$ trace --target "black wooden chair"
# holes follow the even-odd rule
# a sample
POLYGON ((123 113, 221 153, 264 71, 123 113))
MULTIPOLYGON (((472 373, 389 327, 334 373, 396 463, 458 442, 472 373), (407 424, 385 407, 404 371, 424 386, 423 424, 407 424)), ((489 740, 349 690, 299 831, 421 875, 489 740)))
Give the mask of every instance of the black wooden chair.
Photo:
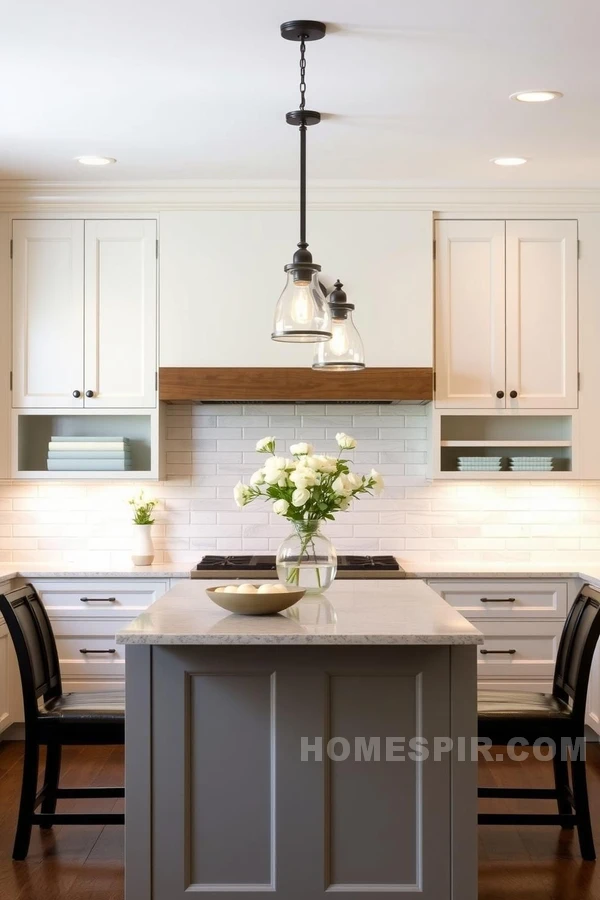
POLYGON ((479 788, 477 796, 488 798, 556 799, 559 814, 479 814, 479 824, 535 825, 556 824, 566 828, 577 827, 581 854, 586 861, 596 859, 588 800, 585 761, 584 726, 587 691, 593 655, 600 633, 600 593, 586 585, 578 595, 565 622, 559 646, 555 668, 552 694, 493 691, 481 691, 478 696, 478 738, 491 740, 492 745, 508 746, 514 738, 519 738, 529 745, 544 738, 552 740, 557 748, 553 759, 555 787, 551 789, 523 788, 479 788), (569 783, 567 749, 574 746, 583 752, 570 753, 572 789, 569 783))
POLYGON ((101 745, 124 744, 124 696, 123 692, 105 693, 63 693, 57 650, 52 628, 44 606, 32 584, 0 595, 0 613, 6 622, 15 647, 22 686, 25 723, 25 743, 22 787, 13 858, 20 860, 27 856, 33 824, 47 829, 54 824, 124 824, 124 815, 113 813, 64 814, 55 812, 57 800, 63 798, 111 798, 124 797, 124 787, 59 788, 62 745, 101 745), (40 744, 47 747, 44 781, 41 790, 37 789, 40 744))

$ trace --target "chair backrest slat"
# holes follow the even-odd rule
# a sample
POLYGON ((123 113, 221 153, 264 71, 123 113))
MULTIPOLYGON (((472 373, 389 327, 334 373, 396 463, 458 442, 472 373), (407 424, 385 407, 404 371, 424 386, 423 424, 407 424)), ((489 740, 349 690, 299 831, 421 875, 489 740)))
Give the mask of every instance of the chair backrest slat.
POLYGON ((37 716, 38 702, 41 697, 45 703, 61 695, 62 687, 57 649, 50 621, 44 606, 35 589, 30 583, 0 596, 0 612, 6 623, 15 647, 22 685, 24 708, 26 718, 37 716))
POLYGON ((564 626, 558 650, 554 676, 553 695, 562 701, 572 704, 574 720, 580 720, 583 725, 591 665, 596 645, 600 636, 600 592, 586 585, 582 589, 573 603, 564 626))

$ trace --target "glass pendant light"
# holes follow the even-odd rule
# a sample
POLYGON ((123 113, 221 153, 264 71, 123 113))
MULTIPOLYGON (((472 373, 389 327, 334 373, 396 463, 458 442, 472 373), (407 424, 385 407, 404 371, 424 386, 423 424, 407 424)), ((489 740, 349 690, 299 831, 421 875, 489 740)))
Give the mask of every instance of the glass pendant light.
POLYGON ((302 343, 326 342, 333 338, 331 312, 318 277, 321 266, 313 262, 306 238, 306 127, 320 123, 320 113, 305 109, 306 84, 305 79, 306 62, 305 57, 305 42, 322 39, 327 31, 324 23, 310 21, 293 21, 281 24, 281 35, 287 40, 300 42, 300 109, 286 113, 286 122, 299 128, 300 138, 300 240, 291 263, 284 267, 287 277, 286 284, 278 300, 275 312, 272 339, 276 341, 302 343))
POLYGON ((363 343, 353 321, 353 315, 354 305, 347 302, 347 296, 339 279, 335 284, 328 299, 332 317, 332 337, 329 341, 322 343, 317 346, 312 368, 336 372, 343 371, 356 371, 365 368, 363 343))

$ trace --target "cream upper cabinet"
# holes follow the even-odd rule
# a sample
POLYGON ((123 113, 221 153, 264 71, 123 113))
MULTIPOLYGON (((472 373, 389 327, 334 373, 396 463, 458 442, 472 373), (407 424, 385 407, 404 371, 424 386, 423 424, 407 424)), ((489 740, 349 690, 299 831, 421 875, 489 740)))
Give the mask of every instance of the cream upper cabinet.
POLYGON ((156 222, 147 220, 85 221, 85 378, 85 407, 118 408, 154 407, 156 402, 155 372, 156 368, 157 321, 156 298, 156 222))
POLYGON ((436 247, 435 286, 436 300, 436 364, 436 402, 438 406, 464 408, 504 408, 505 368, 505 223, 501 221, 437 221, 435 233, 436 247))
POLYGON ((577 221, 517 221, 506 222, 506 368, 507 406, 522 408, 577 408, 578 331, 577 275, 577 221))
POLYGON ((84 222, 79 220, 21 220, 13 222, 13 399, 13 407, 83 407, 84 248, 84 222))
POLYGON ((156 406, 156 333, 157 323, 156 220, 14 220, 13 231, 13 408, 146 408, 156 406))
POLYGON ((436 406, 450 408, 513 409, 576 408, 578 401, 577 378, 577 333, 578 311, 577 284, 577 223, 573 221, 488 221, 448 220, 436 222, 436 406))

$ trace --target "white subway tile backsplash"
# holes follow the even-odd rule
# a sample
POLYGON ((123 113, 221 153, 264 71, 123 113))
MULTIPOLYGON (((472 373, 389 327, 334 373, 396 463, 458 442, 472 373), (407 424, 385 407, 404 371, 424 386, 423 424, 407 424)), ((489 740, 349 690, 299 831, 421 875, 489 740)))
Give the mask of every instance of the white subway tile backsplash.
POLYGON ((329 415, 321 415, 309 414, 302 416, 302 422, 300 427, 305 428, 319 428, 328 429, 326 428, 341 430, 344 428, 349 428, 353 425, 352 416, 348 415, 344 416, 335 414, 329 415))
POLYGON ((265 415, 263 416, 252 414, 246 415, 241 419, 237 417, 242 415, 240 410, 237 415, 232 415, 229 410, 228 415, 218 416, 217 423, 219 427, 236 427, 236 424, 246 428, 249 427, 257 427, 266 428, 269 424, 269 417, 265 415))
POLYGON ((246 417, 260 415, 268 416, 272 420, 277 417, 286 416, 295 416, 301 414, 296 412, 295 403, 270 403, 260 404, 255 404, 243 405, 243 415, 246 417))
MULTIPOLYGON (((359 440, 358 449, 349 455, 360 473, 375 467, 385 475, 386 489, 382 496, 365 497, 325 527, 340 552, 394 553, 415 563, 484 561, 491 562, 596 561, 600 547, 600 483, 564 482, 427 482, 427 407, 359 404, 280 404, 220 404, 168 407, 166 414, 166 482, 145 485, 146 493, 159 499, 153 531, 157 560, 192 566, 203 552, 272 552, 291 530, 290 524, 271 513, 270 505, 257 503, 241 511, 234 504, 232 490, 238 479, 247 479, 265 460, 255 452, 256 440, 268 434, 276 435, 281 455, 289 455, 290 444, 304 437, 321 452, 336 453, 335 434, 342 429, 359 440)), ((140 491, 139 483, 111 482, 52 482, 0 482, 0 562, 78 562, 108 567, 128 563, 131 535, 129 497, 140 491)))
POLYGON ((192 431, 191 427, 171 427, 167 428, 166 435, 167 441, 176 440, 184 440, 191 439, 192 435, 192 431))

